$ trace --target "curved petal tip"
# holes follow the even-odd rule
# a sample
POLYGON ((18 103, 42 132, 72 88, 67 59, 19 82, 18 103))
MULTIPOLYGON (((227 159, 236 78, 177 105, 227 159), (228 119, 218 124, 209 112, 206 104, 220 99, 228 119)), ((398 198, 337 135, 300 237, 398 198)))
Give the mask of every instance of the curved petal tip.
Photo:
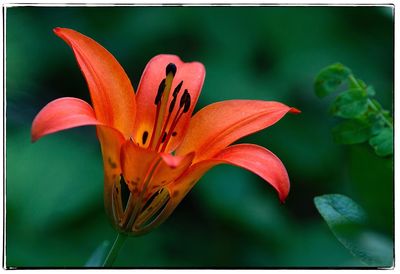
POLYGON ((81 99, 69 97, 64 97, 55 100, 49 103, 37 114, 32 123, 31 134, 31 141, 34 142, 43 136, 63 130, 86 125, 101 125, 102 123, 98 121, 91 106, 81 99))
POLYGON ((295 114, 299 114, 302 112, 298 109, 293 107, 288 111, 291 113, 295 114))

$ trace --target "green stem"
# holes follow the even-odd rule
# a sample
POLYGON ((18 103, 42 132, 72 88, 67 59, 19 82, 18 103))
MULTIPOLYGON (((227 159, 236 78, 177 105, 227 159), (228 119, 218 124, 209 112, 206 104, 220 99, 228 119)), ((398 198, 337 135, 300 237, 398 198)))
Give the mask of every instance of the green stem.
MULTIPOLYGON (((371 107, 372 110, 378 113, 378 114, 383 120, 390 128, 393 128, 393 124, 383 115, 382 111, 378 110, 369 97, 368 99, 367 97, 367 101, 370 108, 371 107)), ((363 89, 359 84, 357 80, 355 79, 354 75, 350 74, 349 76, 349 80, 358 88, 363 89)))
POLYGON ((359 84, 357 80, 355 78, 353 74, 350 74, 349 76, 349 80, 356 86, 361 89, 362 88, 359 84))
POLYGON ((111 267, 113 264, 117 256, 119 251, 123 245, 127 237, 127 235, 120 233, 119 233, 116 238, 103 264, 103 267, 111 267))

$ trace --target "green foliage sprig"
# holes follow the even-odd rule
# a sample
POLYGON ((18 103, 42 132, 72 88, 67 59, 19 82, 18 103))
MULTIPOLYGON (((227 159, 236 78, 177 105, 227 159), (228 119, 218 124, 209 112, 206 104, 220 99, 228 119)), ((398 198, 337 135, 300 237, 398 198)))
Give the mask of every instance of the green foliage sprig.
POLYGON ((388 156, 393 154, 393 119, 389 111, 383 109, 379 102, 374 99, 375 91, 373 87, 356 78, 349 68, 339 63, 328 66, 321 70, 315 79, 314 86, 317 96, 321 98, 337 91, 340 87, 345 86, 345 88, 335 99, 330 110, 333 115, 345 119, 332 130, 334 140, 338 143, 343 144, 351 144, 362 143, 368 141, 375 151, 378 156, 388 156))

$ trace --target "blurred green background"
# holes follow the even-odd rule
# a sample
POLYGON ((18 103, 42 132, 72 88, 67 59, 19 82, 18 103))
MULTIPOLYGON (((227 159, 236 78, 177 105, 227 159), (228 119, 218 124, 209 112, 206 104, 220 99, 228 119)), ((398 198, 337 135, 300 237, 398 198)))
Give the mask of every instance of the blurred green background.
POLYGON ((280 204, 274 189, 252 173, 229 166, 218 166, 206 174, 167 221, 151 233, 141 237, 128 239, 115 262, 116 267, 226 267, 337 267, 364 266, 361 262, 350 254, 336 239, 313 205, 313 196, 331 193, 341 193, 350 197, 366 209, 371 227, 391 240, 393 229, 393 174, 392 159, 378 158, 368 145, 343 146, 333 143, 330 130, 338 121, 329 114, 328 109, 333 97, 321 100, 313 92, 313 78, 324 66, 340 62, 351 68, 356 76, 375 87, 376 97, 386 109, 392 110, 393 98, 394 27, 392 8, 372 6, 356 7, 193 7, 132 7, 14 7, 6 9, 6 267, 82 267, 92 253, 104 240, 113 241, 116 235, 103 212, 103 176, 101 155, 94 128, 86 127, 70 130, 45 137, 32 145, 30 141, 30 126, 35 115, 49 101, 64 96, 78 97, 90 101, 86 84, 67 45, 51 32, 56 26, 72 28, 92 37, 115 55, 125 69, 136 89, 143 69, 150 58, 159 53, 177 54, 185 61, 197 60, 205 64, 207 75, 197 109, 216 101, 244 98, 280 101, 303 111, 301 115, 288 115, 274 126, 240 141, 255 143, 271 149, 284 163, 291 179, 291 191, 285 204, 280 204))

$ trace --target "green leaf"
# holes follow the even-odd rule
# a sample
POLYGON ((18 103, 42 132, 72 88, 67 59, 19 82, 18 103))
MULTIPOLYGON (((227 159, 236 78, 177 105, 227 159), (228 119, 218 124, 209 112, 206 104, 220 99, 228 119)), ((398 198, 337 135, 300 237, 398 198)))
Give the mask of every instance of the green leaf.
POLYGON ((380 131, 380 133, 370 138, 369 143, 374 149, 377 155, 380 156, 388 156, 393 154, 393 129, 391 128, 384 128, 384 129, 380 131))
POLYGON ((382 109, 382 107, 378 101, 372 98, 371 97, 371 101, 372 105, 376 108, 376 111, 381 111, 382 109))
POLYGON ((355 81, 349 81, 349 88, 359 88, 363 89, 367 88, 367 86, 364 81, 360 79, 356 79, 355 81))
POLYGON ((365 113, 368 109, 368 98, 365 92, 361 89, 351 89, 344 92, 339 95, 334 102, 331 109, 332 113, 337 116, 344 118, 352 118, 360 116, 365 113))
POLYGON ((333 137, 335 142, 342 144, 353 144, 360 143, 364 142, 368 140, 370 136, 370 125, 367 121, 361 120, 348 120, 341 123, 335 127, 332 131, 333 137))
POLYGON ((374 88, 372 87, 374 86, 368 86, 366 89, 367 95, 370 96, 374 96, 375 94, 376 93, 374 88))
POLYGON ((314 203, 319 212, 324 219, 335 236, 339 241, 344 246, 355 256, 367 265, 371 266, 390 267, 393 263, 393 245, 392 241, 381 235, 370 231, 366 225, 366 214, 360 206, 348 197, 338 194, 332 194, 315 197, 314 203))
POLYGON ((337 90, 338 87, 348 78, 351 73, 350 69, 339 63, 328 66, 319 72, 315 80, 314 84, 314 88, 316 93, 318 97, 324 97, 337 90))
POLYGON ((102 244, 97 247, 88 260, 85 265, 85 267, 102 267, 107 255, 110 248, 110 242, 108 241, 103 241, 102 244))
POLYGON ((379 113, 373 112, 374 113, 370 113, 367 118, 371 126, 371 132, 370 130, 371 135, 376 135, 380 133, 386 126, 386 123, 383 116, 379 113))

